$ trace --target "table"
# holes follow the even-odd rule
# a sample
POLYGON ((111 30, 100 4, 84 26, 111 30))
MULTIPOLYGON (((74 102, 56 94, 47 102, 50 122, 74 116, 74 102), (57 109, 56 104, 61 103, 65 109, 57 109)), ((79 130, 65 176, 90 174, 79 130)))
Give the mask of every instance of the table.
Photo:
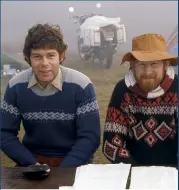
MULTIPOLYGON (((64 186, 73 186, 74 181, 76 172, 76 168, 61 168, 57 167, 51 168, 51 172, 49 176, 44 180, 28 180, 24 178, 22 172, 25 169, 22 167, 2 167, 2 170, 0 178, 1 182, 1 189, 59 189, 59 187, 64 186)), ((130 187, 131 177, 131 168, 129 174, 127 181, 126 188, 127 189, 131 188, 130 187)))
POLYGON ((0 178, 1 178, 1 189, 59 189, 60 186, 72 186, 74 182, 76 172, 76 168, 55 168, 57 167, 51 168, 51 172, 49 176, 44 180, 28 180, 24 178, 22 172, 25 169, 22 167, 2 167, 2 170, 0 178))

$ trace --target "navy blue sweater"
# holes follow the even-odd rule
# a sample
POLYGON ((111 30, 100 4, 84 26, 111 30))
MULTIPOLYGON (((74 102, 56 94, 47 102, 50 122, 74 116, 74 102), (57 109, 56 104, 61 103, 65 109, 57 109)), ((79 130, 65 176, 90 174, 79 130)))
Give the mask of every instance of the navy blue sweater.
POLYGON ((32 76, 32 72, 31 68, 14 77, 9 81, 1 107, 1 116, 3 120, 3 124, 1 127, 1 141, 2 149, 6 155, 20 165, 26 166, 28 165, 35 164, 37 161, 33 154, 49 156, 50 157, 66 157, 60 166, 61 167, 75 167, 85 164, 93 155, 100 143, 100 121, 98 107, 96 100, 94 88, 88 77, 77 71, 65 67, 61 67, 63 84, 62 91, 59 91, 54 94, 47 96, 40 96, 35 93, 29 88, 27 88, 29 80, 32 76), (20 128, 21 120, 25 130, 25 134, 22 143, 19 140, 17 136, 20 128))

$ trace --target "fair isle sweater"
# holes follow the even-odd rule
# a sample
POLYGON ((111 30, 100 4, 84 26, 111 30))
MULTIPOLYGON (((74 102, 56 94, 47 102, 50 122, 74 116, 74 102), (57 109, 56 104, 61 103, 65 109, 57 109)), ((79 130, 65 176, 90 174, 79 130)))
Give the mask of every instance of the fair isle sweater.
POLYGON ((76 167, 87 163, 97 149, 100 143, 100 121, 98 107, 96 100, 95 91, 92 83, 88 77, 77 71, 61 66, 62 80, 62 91, 57 91, 56 93, 46 96, 42 96, 34 92, 31 88, 27 88, 33 73, 31 68, 14 77, 9 81, 1 107, 1 116, 4 124, 1 127, 1 147, 5 154, 19 165, 24 166, 35 164, 37 161, 33 155, 42 155, 52 157, 63 157, 65 158, 60 167, 76 167), (21 120, 25 131, 25 134, 21 143, 17 136, 20 128, 21 120))
POLYGON ((117 83, 114 89, 108 108, 105 124, 103 142, 103 152, 107 159, 114 163, 120 163, 120 162, 133 164, 134 166, 143 165, 177 166, 178 142, 178 76, 174 74, 173 68, 169 68, 163 81, 158 88, 148 94, 143 92, 139 89, 132 73, 130 72, 126 75, 124 79, 117 83))

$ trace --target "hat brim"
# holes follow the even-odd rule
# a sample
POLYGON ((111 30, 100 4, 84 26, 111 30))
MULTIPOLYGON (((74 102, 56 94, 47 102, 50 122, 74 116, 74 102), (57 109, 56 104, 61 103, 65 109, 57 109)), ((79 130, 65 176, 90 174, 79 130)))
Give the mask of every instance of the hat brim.
POLYGON ((166 60, 170 60, 170 65, 175 66, 179 65, 178 64, 178 56, 176 55, 170 54, 167 52, 156 52, 156 51, 154 52, 150 51, 152 52, 140 51, 132 51, 127 53, 123 56, 122 60, 121 64, 122 64, 127 61, 129 61, 129 62, 133 60, 134 60, 133 57, 140 61, 146 62, 151 61, 166 60))

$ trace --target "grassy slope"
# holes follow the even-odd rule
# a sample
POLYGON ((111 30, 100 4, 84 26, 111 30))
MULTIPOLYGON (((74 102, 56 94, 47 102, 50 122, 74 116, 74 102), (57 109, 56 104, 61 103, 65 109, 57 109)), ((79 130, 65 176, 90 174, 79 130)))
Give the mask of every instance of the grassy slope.
POLYGON ((9 64, 13 67, 19 69, 25 69, 29 67, 27 63, 22 61, 17 60, 5 53, 1 53, 1 62, 3 65, 8 64, 9 64))

